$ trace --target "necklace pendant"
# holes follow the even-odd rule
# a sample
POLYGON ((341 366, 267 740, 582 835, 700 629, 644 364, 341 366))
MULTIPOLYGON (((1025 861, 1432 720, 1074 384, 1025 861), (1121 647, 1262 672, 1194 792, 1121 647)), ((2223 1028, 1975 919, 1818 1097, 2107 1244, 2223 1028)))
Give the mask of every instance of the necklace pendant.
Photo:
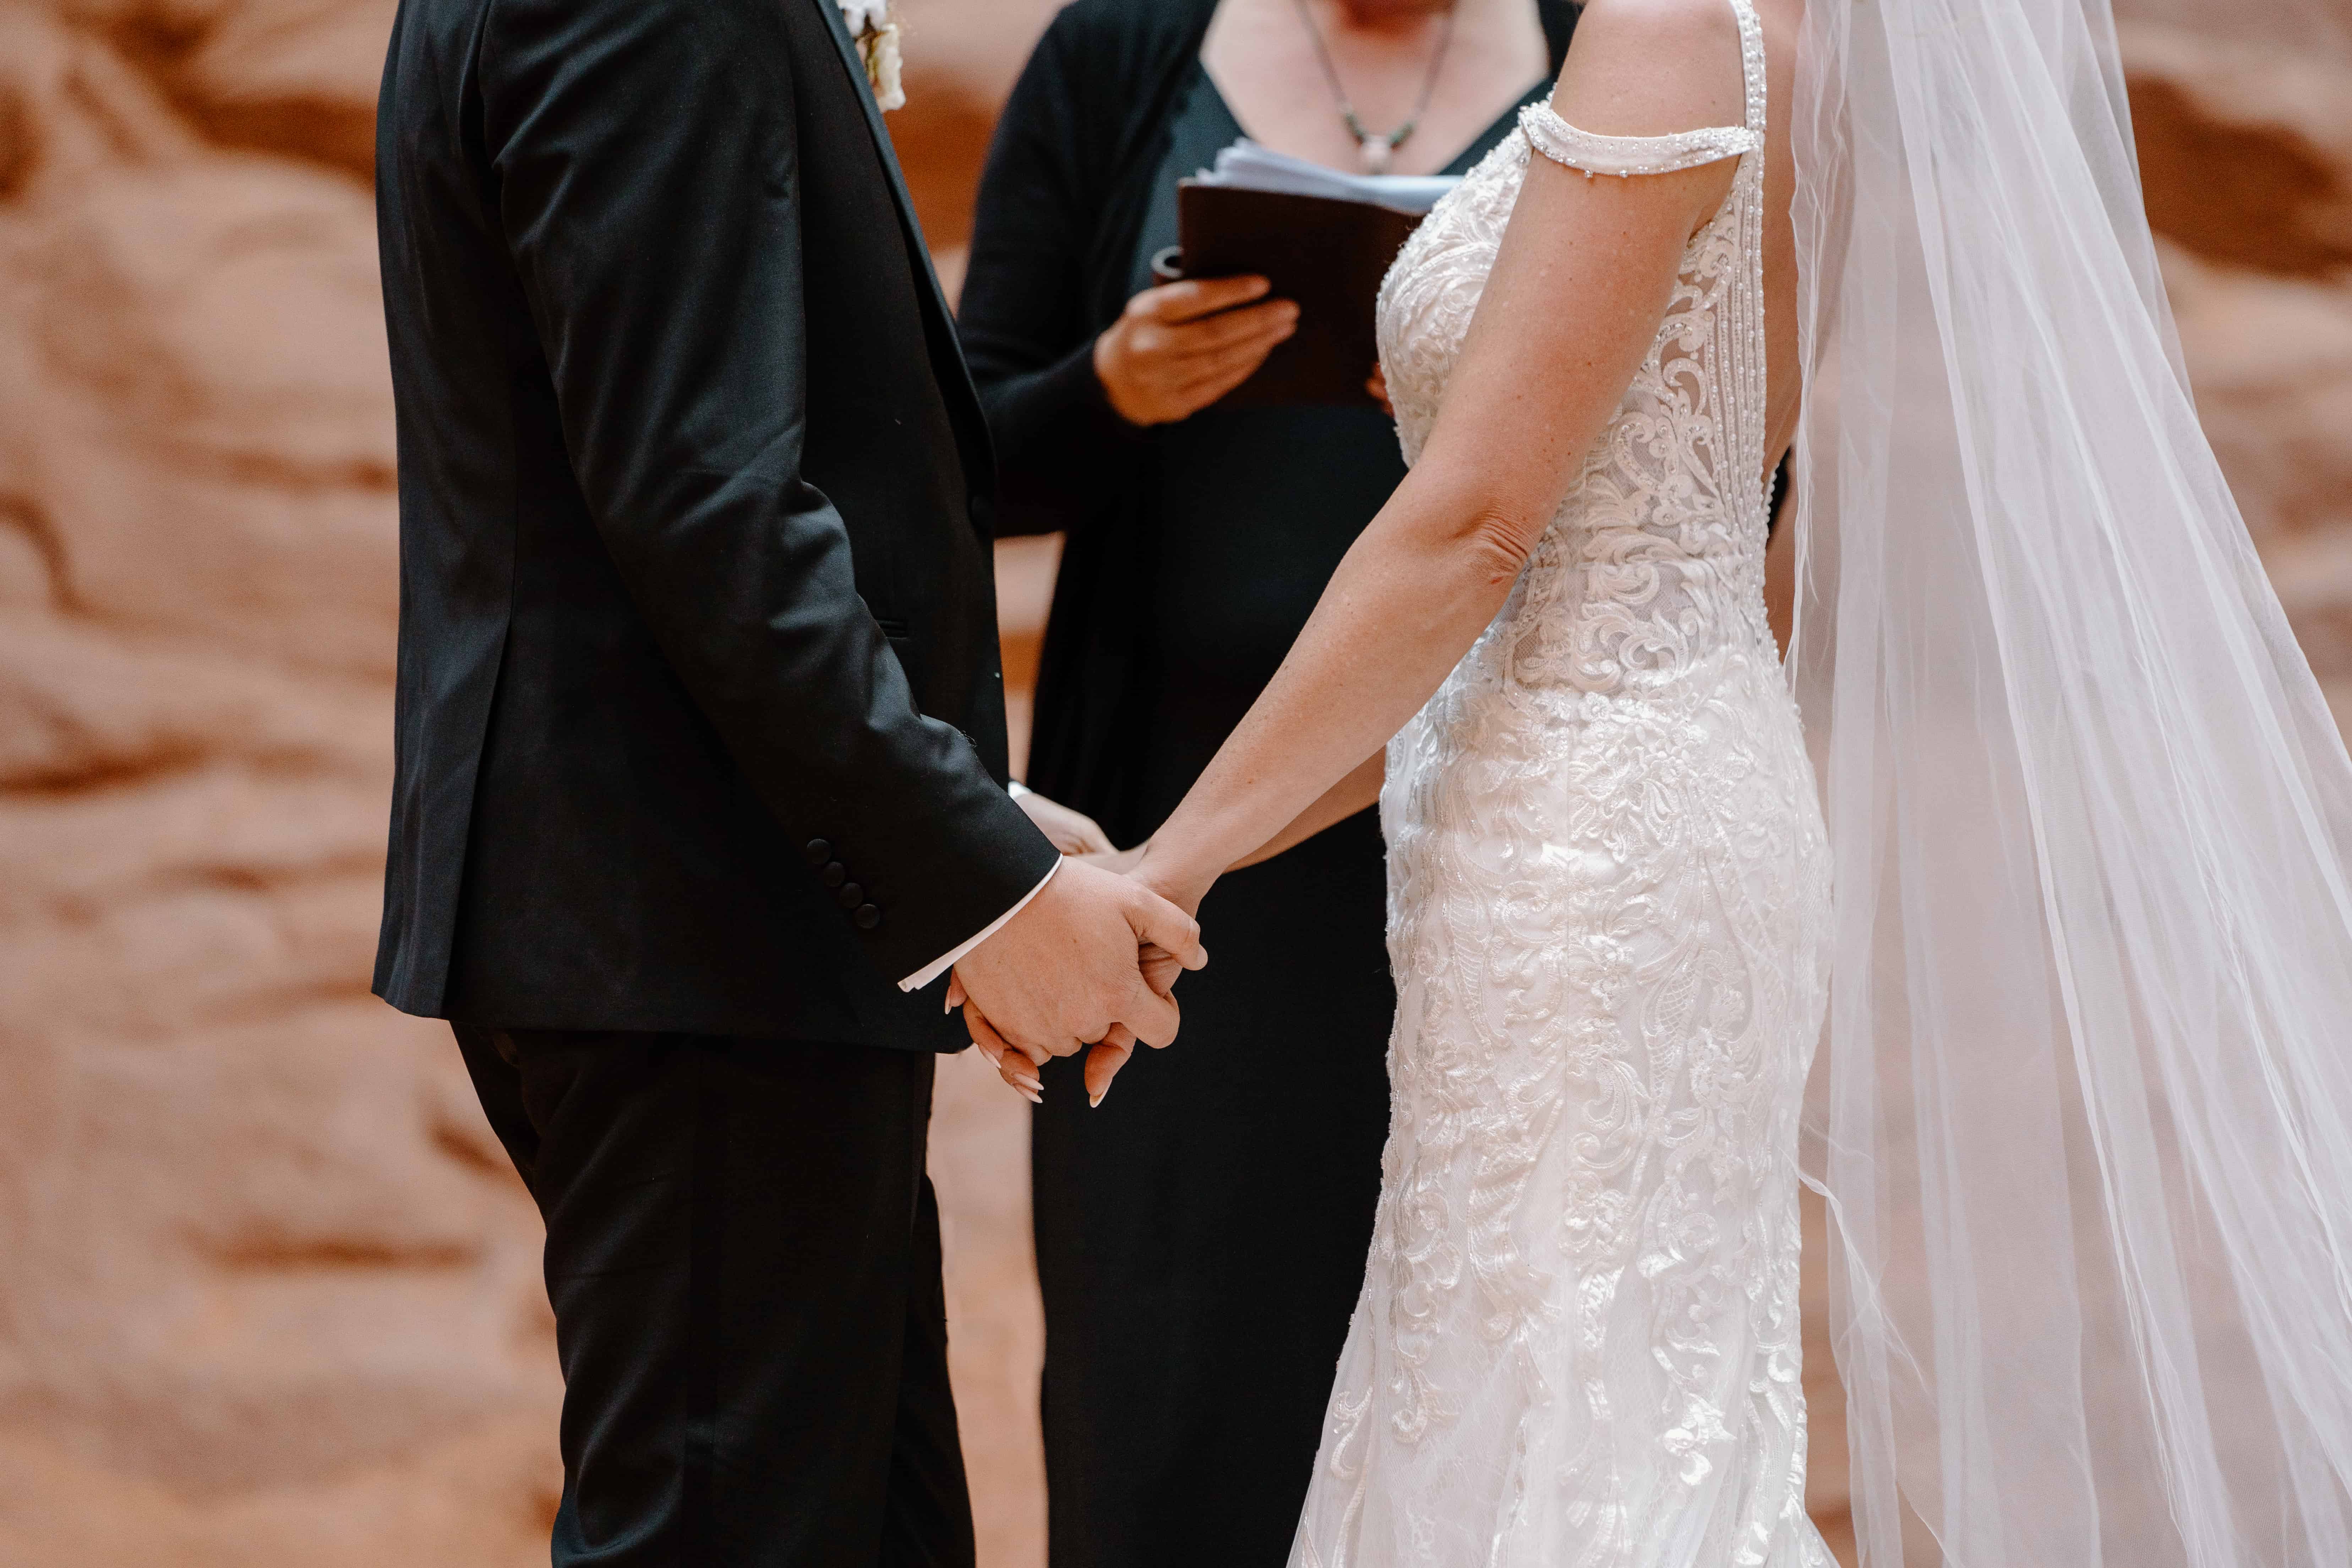
POLYGON ((1360 156, 1365 174, 1377 176, 1387 174, 1391 164, 1394 149, 1389 139, 1383 136, 1374 135, 1363 139, 1360 144, 1360 156))

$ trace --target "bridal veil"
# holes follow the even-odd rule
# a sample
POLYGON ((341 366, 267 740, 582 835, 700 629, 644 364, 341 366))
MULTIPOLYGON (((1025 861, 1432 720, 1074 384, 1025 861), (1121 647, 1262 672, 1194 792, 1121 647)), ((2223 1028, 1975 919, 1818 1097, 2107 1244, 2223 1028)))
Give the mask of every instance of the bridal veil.
POLYGON ((2196 420, 2142 207, 2107 0, 1811 0, 1793 121, 1808 410, 1800 441, 1801 585, 1792 668, 1807 713, 1837 862, 1832 1010, 1808 1131, 1807 1169, 1830 1201, 1835 1340, 1849 1396, 1857 1531, 1869 1568, 1941 1563, 1973 1568, 2342 1568, 2352 1552, 2352 766, 2196 420))

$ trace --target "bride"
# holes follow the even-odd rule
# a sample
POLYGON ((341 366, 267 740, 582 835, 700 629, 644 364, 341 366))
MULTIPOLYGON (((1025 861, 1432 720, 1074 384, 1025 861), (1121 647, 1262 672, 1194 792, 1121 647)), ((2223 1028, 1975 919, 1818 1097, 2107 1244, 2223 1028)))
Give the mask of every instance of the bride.
MULTIPOLYGON (((2195 424, 2142 216, 2105 0, 1592 0, 1554 94, 1438 208, 1395 264, 1381 301, 1381 358, 1412 475, 1349 555, 1277 676, 1134 869, 1189 909, 1218 876, 1380 800, 1390 849, 1393 1111, 1375 1241, 1293 1554, 1303 1568, 1822 1567, 1831 1559, 1806 1515, 1798 1295, 1800 1171, 1825 1194, 1864 1562, 2071 1568, 2346 1563, 2352 1548, 2352 770, 2195 424), (1801 499, 1800 627, 1785 674, 1763 617, 1768 476, 1793 442, 1801 499)), ((1088 1063, 1098 1093, 1132 1044, 1114 1037, 1088 1063)))

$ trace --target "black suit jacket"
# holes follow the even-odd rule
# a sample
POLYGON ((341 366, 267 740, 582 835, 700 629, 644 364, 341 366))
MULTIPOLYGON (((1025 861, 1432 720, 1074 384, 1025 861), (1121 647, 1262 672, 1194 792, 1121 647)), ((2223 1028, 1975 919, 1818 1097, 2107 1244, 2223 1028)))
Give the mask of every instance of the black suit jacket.
POLYGON ((377 131, 380 245, 399 424, 402 576, 396 773, 377 993, 405 1011, 509 1027, 694 1031, 952 1049, 964 1043, 937 999, 899 995, 893 983, 971 936, 1044 878, 1055 853, 1009 799, 985 498, 992 480, 986 432, 920 234, 834 0, 403 0, 391 38, 377 131))

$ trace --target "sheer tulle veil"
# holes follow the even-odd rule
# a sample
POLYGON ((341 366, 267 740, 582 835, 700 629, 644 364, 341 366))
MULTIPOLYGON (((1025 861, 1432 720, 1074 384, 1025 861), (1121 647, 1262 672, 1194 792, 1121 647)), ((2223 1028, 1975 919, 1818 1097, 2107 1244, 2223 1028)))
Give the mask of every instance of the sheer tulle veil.
POLYGON ((2145 1568, 2352 1564, 2352 766, 2195 418, 2142 207, 2107 0, 1811 0, 1793 109, 1807 411, 1800 440, 1801 609, 1791 657, 1832 828, 1837 904, 1831 1016, 1808 1125, 1807 1171, 1830 1201, 1835 1348, 1848 1392, 1857 1532, 1870 1567, 2145 1568))

